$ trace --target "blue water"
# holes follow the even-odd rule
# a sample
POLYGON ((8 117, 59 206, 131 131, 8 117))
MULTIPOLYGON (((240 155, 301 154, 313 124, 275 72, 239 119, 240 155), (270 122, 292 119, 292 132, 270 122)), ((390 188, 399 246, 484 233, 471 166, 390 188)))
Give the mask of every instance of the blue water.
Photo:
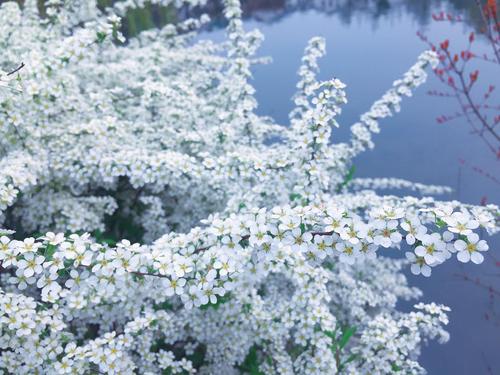
MULTIPOLYGON (((327 41, 327 56, 320 61, 322 80, 336 76, 346 83, 349 102, 340 118, 341 128, 334 132, 334 138, 341 141, 349 135, 349 126, 409 68, 426 46, 415 34, 420 30, 437 42, 449 37, 453 46, 468 35, 470 26, 431 22, 431 11, 438 11, 449 5, 445 2, 433 2, 416 0, 412 1, 377 1, 381 3, 402 5, 390 7, 383 6, 381 11, 367 9, 346 13, 345 6, 331 7, 328 12, 309 10, 288 11, 278 6, 276 10, 255 12, 246 21, 246 29, 259 28, 266 38, 259 52, 260 56, 271 56, 274 63, 255 67, 253 84, 256 88, 260 114, 273 116, 278 123, 286 125, 297 78, 296 72, 307 40, 313 36, 324 36, 327 41)), ((451 186, 456 191, 442 199, 459 199, 476 205, 484 195, 490 203, 500 203, 500 189, 498 185, 467 168, 460 169, 459 158, 481 167, 499 177, 499 162, 486 148, 479 137, 471 134, 464 120, 442 125, 436 123, 436 117, 445 113, 454 113, 458 108, 452 99, 429 97, 427 90, 443 89, 442 85, 431 73, 428 83, 417 90, 414 97, 404 100, 401 113, 381 122, 382 133, 375 136, 376 148, 361 155, 355 162, 357 177, 397 177, 425 183, 451 186)), ((488 256, 482 266, 460 265, 455 259, 435 269, 430 279, 409 275, 410 283, 424 290, 423 301, 434 301, 451 306, 450 341, 446 346, 432 343, 424 348, 421 361, 430 374, 500 374, 500 319, 486 321, 485 314, 491 311, 487 292, 475 285, 465 282, 453 274, 465 272, 472 277, 480 277, 485 283, 495 285, 500 289, 500 275, 493 259, 488 256)), ((498 68, 481 65, 480 85, 486 80, 493 84, 499 84, 498 68)), ((498 235, 490 240, 492 254, 498 255, 500 240, 498 235)), ((223 39, 223 30, 214 30, 203 35, 218 40, 223 39)), ((343 2, 347 4, 369 4, 369 1, 343 2)), ((484 39, 477 43, 485 46, 484 39)))

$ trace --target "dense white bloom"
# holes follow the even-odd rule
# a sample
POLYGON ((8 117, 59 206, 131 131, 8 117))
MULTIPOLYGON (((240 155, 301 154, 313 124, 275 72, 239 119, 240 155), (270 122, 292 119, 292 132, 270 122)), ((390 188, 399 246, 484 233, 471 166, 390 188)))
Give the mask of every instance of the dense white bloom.
MULTIPOLYGON (((397 368, 403 373, 424 373, 417 361, 421 344, 430 339, 446 341, 447 308, 434 304, 418 304, 408 314, 395 309, 398 299, 418 298, 422 293, 409 286, 401 270, 410 263, 412 273, 427 276, 456 252, 459 260, 480 263, 488 244, 476 234, 481 228, 492 234, 498 231, 498 207, 477 207, 427 198, 379 196, 372 189, 402 188, 425 194, 447 193, 448 188, 423 185, 397 179, 352 179, 352 158, 373 145, 371 135, 380 131, 378 121, 398 111, 401 100, 426 80, 425 69, 436 64, 437 55, 424 51, 414 66, 353 125, 348 143, 331 144, 331 135, 347 97, 341 80, 317 81, 318 59, 326 52, 323 38, 311 38, 303 56, 289 127, 255 114, 256 102, 250 80, 254 56, 262 37, 258 32, 244 32, 238 0, 226 0, 224 14, 228 18, 227 39, 219 44, 193 37, 206 18, 182 20, 158 30, 145 31, 125 42, 119 31, 120 17, 144 2, 132 0, 118 1, 103 12, 93 1, 47 1, 44 16, 38 14, 38 1, 26 0, 22 8, 12 1, 0 5, 1 68, 5 70, 26 63, 14 82, 0 71, 0 224, 18 231, 0 229, 0 316, 1 336, 0 371, 8 373, 77 373, 135 374, 172 373, 235 374, 248 362, 262 373, 302 374, 361 373, 386 374, 397 368), (389 259, 380 254, 407 245, 414 247, 405 260, 389 259), (348 334, 350 338, 339 351, 339 342, 348 334)), ((174 10, 183 3, 198 5, 202 1, 154 0, 174 10)))

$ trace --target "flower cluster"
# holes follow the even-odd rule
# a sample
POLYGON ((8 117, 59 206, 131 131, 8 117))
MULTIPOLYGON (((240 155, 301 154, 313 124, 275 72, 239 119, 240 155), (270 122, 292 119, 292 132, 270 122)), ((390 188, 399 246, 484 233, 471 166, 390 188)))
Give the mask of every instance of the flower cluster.
MULTIPOLYGON (((351 127, 352 137, 349 143, 331 144, 331 135, 347 97, 341 80, 317 81, 318 60, 325 52, 324 40, 314 37, 306 48, 288 127, 255 113, 256 103, 250 83, 252 65, 263 60, 254 57, 262 37, 258 32, 244 32, 239 1, 226 0, 224 13, 228 21, 226 41, 216 43, 196 38, 196 29, 207 22, 206 18, 182 20, 126 40, 120 33, 120 16, 144 4, 134 0, 119 2, 104 10, 87 1, 50 1, 42 15, 35 0, 27 0, 22 8, 12 1, 0 5, 0 40, 6 51, 0 57, 0 67, 5 70, 23 61, 23 68, 13 73, 21 91, 3 90, 0 99, 0 224, 8 229, 0 229, 0 370, 10 373, 213 374, 258 373, 294 374, 424 372, 417 360, 421 345, 429 340, 446 341, 447 307, 420 303, 409 313, 398 311, 396 302, 421 297, 420 290, 409 287, 403 269, 428 276, 433 268, 454 257, 463 262, 481 263, 488 245, 479 235, 498 232, 498 206, 476 206, 425 198, 376 195, 374 189, 401 188, 425 194, 446 193, 449 188, 421 185, 398 179, 352 179, 352 158, 373 145, 370 134, 380 132, 378 121, 398 110, 401 100, 426 80, 425 68, 436 64, 436 54, 424 51, 414 66, 351 127), (384 257, 389 248, 405 249, 406 259, 384 257)), ((153 2, 174 7, 200 4, 199 0, 153 2)))

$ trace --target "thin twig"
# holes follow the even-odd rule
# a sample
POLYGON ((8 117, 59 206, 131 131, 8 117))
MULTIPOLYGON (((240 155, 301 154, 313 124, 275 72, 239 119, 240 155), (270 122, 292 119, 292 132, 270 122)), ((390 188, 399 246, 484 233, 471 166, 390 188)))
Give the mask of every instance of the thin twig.
POLYGON ((23 68, 25 67, 25 65, 23 61, 17 68, 6 74, 8 76, 12 75, 19 71, 23 68))

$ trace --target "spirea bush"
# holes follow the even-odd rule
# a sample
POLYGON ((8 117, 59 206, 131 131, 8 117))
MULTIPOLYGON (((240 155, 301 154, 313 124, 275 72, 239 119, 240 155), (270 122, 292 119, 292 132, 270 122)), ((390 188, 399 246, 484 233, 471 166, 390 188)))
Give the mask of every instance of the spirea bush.
MULTIPOLYGON (((417 303, 410 312, 397 309, 398 300, 416 300, 422 293, 409 285, 402 269, 409 267, 414 274, 430 275, 431 269, 449 260, 481 263, 488 245, 480 236, 498 231, 498 207, 491 205, 479 207, 421 197, 450 190, 397 179, 360 179, 353 176, 353 157, 373 147, 372 134, 379 132, 379 120, 398 112, 401 100, 426 80, 425 70, 437 64, 437 54, 427 51, 351 128, 351 139, 344 143, 333 143, 336 119, 347 100, 344 83, 337 79, 321 82, 316 77, 319 59, 325 52, 324 40, 314 37, 306 47, 289 124, 282 125, 257 114, 250 66, 263 60, 255 56, 262 34, 243 30, 239 2, 226 0, 227 38, 221 44, 201 39, 196 32, 207 17, 182 21, 126 39, 120 34, 120 18, 127 10, 142 6, 142 1, 128 0, 101 11, 93 1, 47 1, 42 14, 35 0, 26 0, 21 8, 15 1, 0 5, 0 153, 0 206, 2 229, 0 241, 0 368, 6 374, 389 374, 424 374, 418 362, 420 347, 430 340, 446 341, 447 306, 417 303), (378 195, 376 190, 402 188, 419 192, 419 198, 378 195), (383 255, 391 248, 409 250, 399 259, 383 255)), ((187 6, 179 1, 161 1, 164 6, 187 6)))

